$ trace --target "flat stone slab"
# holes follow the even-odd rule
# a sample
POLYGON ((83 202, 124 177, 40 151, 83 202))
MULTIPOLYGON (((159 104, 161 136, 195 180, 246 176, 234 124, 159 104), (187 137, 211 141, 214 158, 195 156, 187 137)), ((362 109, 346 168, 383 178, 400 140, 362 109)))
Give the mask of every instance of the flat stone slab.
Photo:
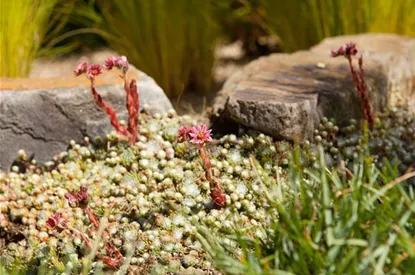
MULTIPOLYGON (((400 88, 399 94, 409 97, 413 97, 415 84, 415 62, 413 52, 415 48, 415 39, 393 35, 378 35, 366 34, 362 35, 340 37, 327 39, 308 51, 302 51, 291 54, 275 54, 255 60, 233 75, 227 80, 214 102, 212 123, 214 130, 224 132, 234 129, 234 126, 240 124, 268 134, 278 139, 289 140, 311 138, 314 129, 322 116, 335 118, 339 125, 343 125, 353 118, 361 118, 361 112, 360 99, 354 87, 347 60, 342 57, 333 58, 329 56, 331 50, 350 42, 357 42, 358 50, 363 53, 364 59, 365 79, 368 86, 368 96, 374 112, 382 110, 390 98, 390 87, 400 88), (379 44, 379 52, 373 53, 376 49, 375 44, 379 44), (382 41, 388 41, 388 46, 382 41)), ((357 69, 357 59, 354 67, 357 69)))
MULTIPOLYGON (((107 115, 103 110, 96 106, 89 88, 89 81, 83 76, 75 78, 72 74, 64 77, 45 79, 1 79, 0 94, 0 169, 7 171, 16 157, 18 150, 23 149, 30 155, 34 154, 35 159, 40 163, 49 160, 56 154, 66 150, 70 140, 81 141, 85 135, 92 138, 99 136, 103 136, 113 130, 107 115)), ((136 78, 140 97, 140 106, 147 104, 150 108, 151 113, 164 113, 173 108, 169 100, 162 90, 151 77, 131 66, 128 79, 136 78)), ((116 111, 119 119, 128 119, 125 103, 125 92, 118 71, 114 70, 109 72, 105 71, 97 80, 97 90, 102 96, 116 111)))

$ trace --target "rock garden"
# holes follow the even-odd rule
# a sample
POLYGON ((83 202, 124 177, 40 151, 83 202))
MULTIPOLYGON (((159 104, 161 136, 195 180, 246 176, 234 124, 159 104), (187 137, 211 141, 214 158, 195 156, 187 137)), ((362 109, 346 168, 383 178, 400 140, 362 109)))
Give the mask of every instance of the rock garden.
MULTIPOLYGON (((184 53, 186 66, 172 69, 165 55, 157 68, 162 74, 151 70, 141 53, 130 52, 98 31, 105 23, 94 30, 109 41, 99 55, 80 53, 62 57, 37 58, 28 77, 2 77, 0 95, 0 274, 414 274, 415 263, 415 38, 400 34, 370 33, 329 37, 296 49, 282 30, 277 31, 284 52, 268 46, 266 54, 262 53, 258 38, 238 36, 233 46, 217 46, 216 61, 211 60, 215 82, 208 84, 198 78, 193 67, 185 74, 188 63, 209 62, 184 53), (235 52, 235 47, 246 56, 243 61, 226 61, 226 51, 235 52), (191 112, 179 103, 183 99, 198 107, 201 112, 191 112), (185 96, 192 88, 217 92, 185 96), (171 75, 182 80, 179 84, 171 79, 171 75)), ((266 0, 231 7, 235 14, 249 7, 247 15, 219 21, 226 26, 233 22, 246 30, 244 18, 250 18, 249 27, 264 29, 253 18, 273 6, 266 0)), ((88 11, 99 13, 114 29, 112 34, 122 34, 124 20, 114 21, 115 14, 106 14, 106 4, 102 3, 88 11)), ((140 3, 140 14, 162 9, 140 3)), ((131 12, 120 4, 111 7, 122 13, 131 12)), ((170 15, 180 18, 188 13, 179 9, 170 15)), ((183 7, 197 9, 189 1, 181 0, 183 7)), ((181 40, 195 29, 183 30, 181 40)), ((55 12, 63 4, 58 2, 51 7, 55 12)), ((160 1, 164 8, 172 8, 167 1, 160 1)), ((74 5, 79 12, 87 7, 74 5)), ((221 6, 214 11, 230 11, 221 6)))

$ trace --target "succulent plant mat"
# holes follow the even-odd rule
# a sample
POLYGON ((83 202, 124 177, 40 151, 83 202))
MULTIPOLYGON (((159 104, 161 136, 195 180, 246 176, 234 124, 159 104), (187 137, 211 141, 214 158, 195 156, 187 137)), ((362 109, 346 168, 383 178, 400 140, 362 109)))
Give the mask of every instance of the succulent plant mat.
MULTIPOLYGON (((263 232, 278 216, 276 209, 271 207, 264 193, 264 178, 278 186, 280 195, 295 192, 288 180, 291 155, 293 144, 275 140, 263 134, 247 129, 241 129, 238 135, 214 136, 214 140, 207 145, 213 174, 220 182, 226 198, 226 206, 218 207, 212 202, 209 185, 197 148, 189 143, 177 143, 178 131, 181 126, 197 124, 188 116, 179 117, 172 111, 164 116, 140 114, 138 141, 132 146, 113 132, 106 137, 92 140, 87 138, 80 144, 71 141, 67 150, 54 157, 50 162, 39 165, 22 151, 12 172, 0 174, 0 250, 1 264, 9 270, 28 270, 48 273, 73 274, 95 272, 142 274, 217 274, 198 237, 199 227, 203 226, 215 235, 232 232, 236 226, 248 236, 261 238, 263 232), (72 205, 68 194, 76 195, 81 186, 87 187, 87 196, 84 202, 91 213, 85 212, 85 205, 72 205), (119 259, 115 267, 110 264, 119 259)), ((335 166, 340 163, 346 167, 361 154, 369 150, 375 163, 382 167, 382 158, 395 159, 401 171, 410 168, 415 159, 415 120, 405 108, 393 108, 376 117, 373 131, 361 131, 360 122, 352 121, 349 126, 340 128, 331 119, 323 118, 315 133, 313 141, 304 141, 299 144, 303 166, 317 166, 319 145, 324 149, 327 166, 335 166)))

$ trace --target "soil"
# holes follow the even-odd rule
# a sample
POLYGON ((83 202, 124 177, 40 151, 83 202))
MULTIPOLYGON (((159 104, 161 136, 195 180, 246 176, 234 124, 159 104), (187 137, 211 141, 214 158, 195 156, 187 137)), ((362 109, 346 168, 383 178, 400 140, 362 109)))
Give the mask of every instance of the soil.
POLYGON ((4 251, 9 243, 17 243, 25 239, 25 237, 22 232, 26 229, 26 226, 8 221, 5 216, 1 213, 0 214, 0 251, 4 251))

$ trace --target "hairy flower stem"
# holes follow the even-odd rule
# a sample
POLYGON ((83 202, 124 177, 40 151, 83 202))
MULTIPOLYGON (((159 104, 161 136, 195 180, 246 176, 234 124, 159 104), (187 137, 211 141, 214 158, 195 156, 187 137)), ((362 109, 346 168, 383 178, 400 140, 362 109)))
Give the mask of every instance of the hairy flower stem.
POLYGON ((210 191, 210 195, 212 200, 217 207, 224 207, 226 202, 226 199, 224 194, 220 187, 221 184, 219 180, 216 179, 213 175, 213 173, 210 160, 203 144, 202 143, 199 147, 199 154, 202 161, 203 167, 205 171, 207 180, 209 181, 210 191))
MULTIPOLYGON (((109 267, 114 269, 119 267, 124 261, 124 258, 118 248, 116 248, 111 240, 107 240, 105 243, 106 252, 106 256, 98 252, 94 253, 97 258, 102 259, 105 264, 109 267)), ((94 226, 96 230, 100 231, 101 224, 88 206, 87 205, 84 209, 90 221, 94 226)), ((81 233, 81 237, 85 244, 88 249, 92 249, 93 247, 91 244, 91 242, 87 236, 81 233)), ((110 237, 107 231, 106 226, 102 224, 104 227, 99 235, 106 239, 110 237)))
POLYGON ((367 121, 368 121, 370 129, 371 129, 372 131, 374 122, 371 108, 367 95, 367 86, 364 79, 363 61, 363 57, 361 56, 360 55, 359 62, 359 74, 355 71, 352 63, 352 59, 350 55, 346 56, 349 64, 350 71, 352 75, 355 86, 359 94, 361 99, 362 109, 363 118, 367 121))
MULTIPOLYGON (((100 223, 91 209, 88 204, 89 200, 89 194, 86 186, 82 185, 79 191, 75 190, 65 194, 65 198, 68 200, 68 204, 72 207, 79 207, 83 210, 94 227, 95 228, 89 230, 88 234, 92 234, 96 230, 98 230, 99 235, 93 247, 88 236, 75 228, 71 229, 74 231, 80 236, 84 243, 86 248, 94 250, 98 248, 97 244, 103 239, 105 239, 106 256, 95 250, 92 257, 96 257, 103 260, 106 265, 111 268, 118 268, 124 262, 124 258, 118 248, 115 247, 107 230, 106 226, 106 222, 100 223)), ((45 223, 55 229, 57 225, 64 228, 68 228, 65 220, 62 220, 62 214, 56 213, 45 223)))
POLYGON ((206 151, 205 147, 202 145, 200 145, 199 148, 199 154, 202 161, 203 167, 205 171, 206 175, 207 178, 209 182, 213 179, 213 174, 210 160, 206 151))
POLYGON ((135 144, 137 140, 138 134, 138 126, 139 104, 139 97, 137 89, 137 85, 135 80, 131 80, 130 84, 128 85, 125 75, 124 78, 124 88, 126 92, 126 101, 129 118, 128 121, 128 131, 131 135, 131 139, 130 140, 131 144, 135 144))
POLYGON ((100 94, 96 91, 94 83, 94 79, 91 79, 91 92, 97 105, 105 111, 108 115, 110 119, 111 124, 116 130, 118 132, 128 137, 130 136, 129 132, 124 127, 120 125, 116 114, 114 110, 103 100, 100 94))
POLYGON ((98 219, 95 216, 92 211, 89 207, 88 205, 85 209, 86 215, 87 213, 88 218, 92 224, 93 224, 96 229, 98 229, 100 224, 99 223, 98 219))

